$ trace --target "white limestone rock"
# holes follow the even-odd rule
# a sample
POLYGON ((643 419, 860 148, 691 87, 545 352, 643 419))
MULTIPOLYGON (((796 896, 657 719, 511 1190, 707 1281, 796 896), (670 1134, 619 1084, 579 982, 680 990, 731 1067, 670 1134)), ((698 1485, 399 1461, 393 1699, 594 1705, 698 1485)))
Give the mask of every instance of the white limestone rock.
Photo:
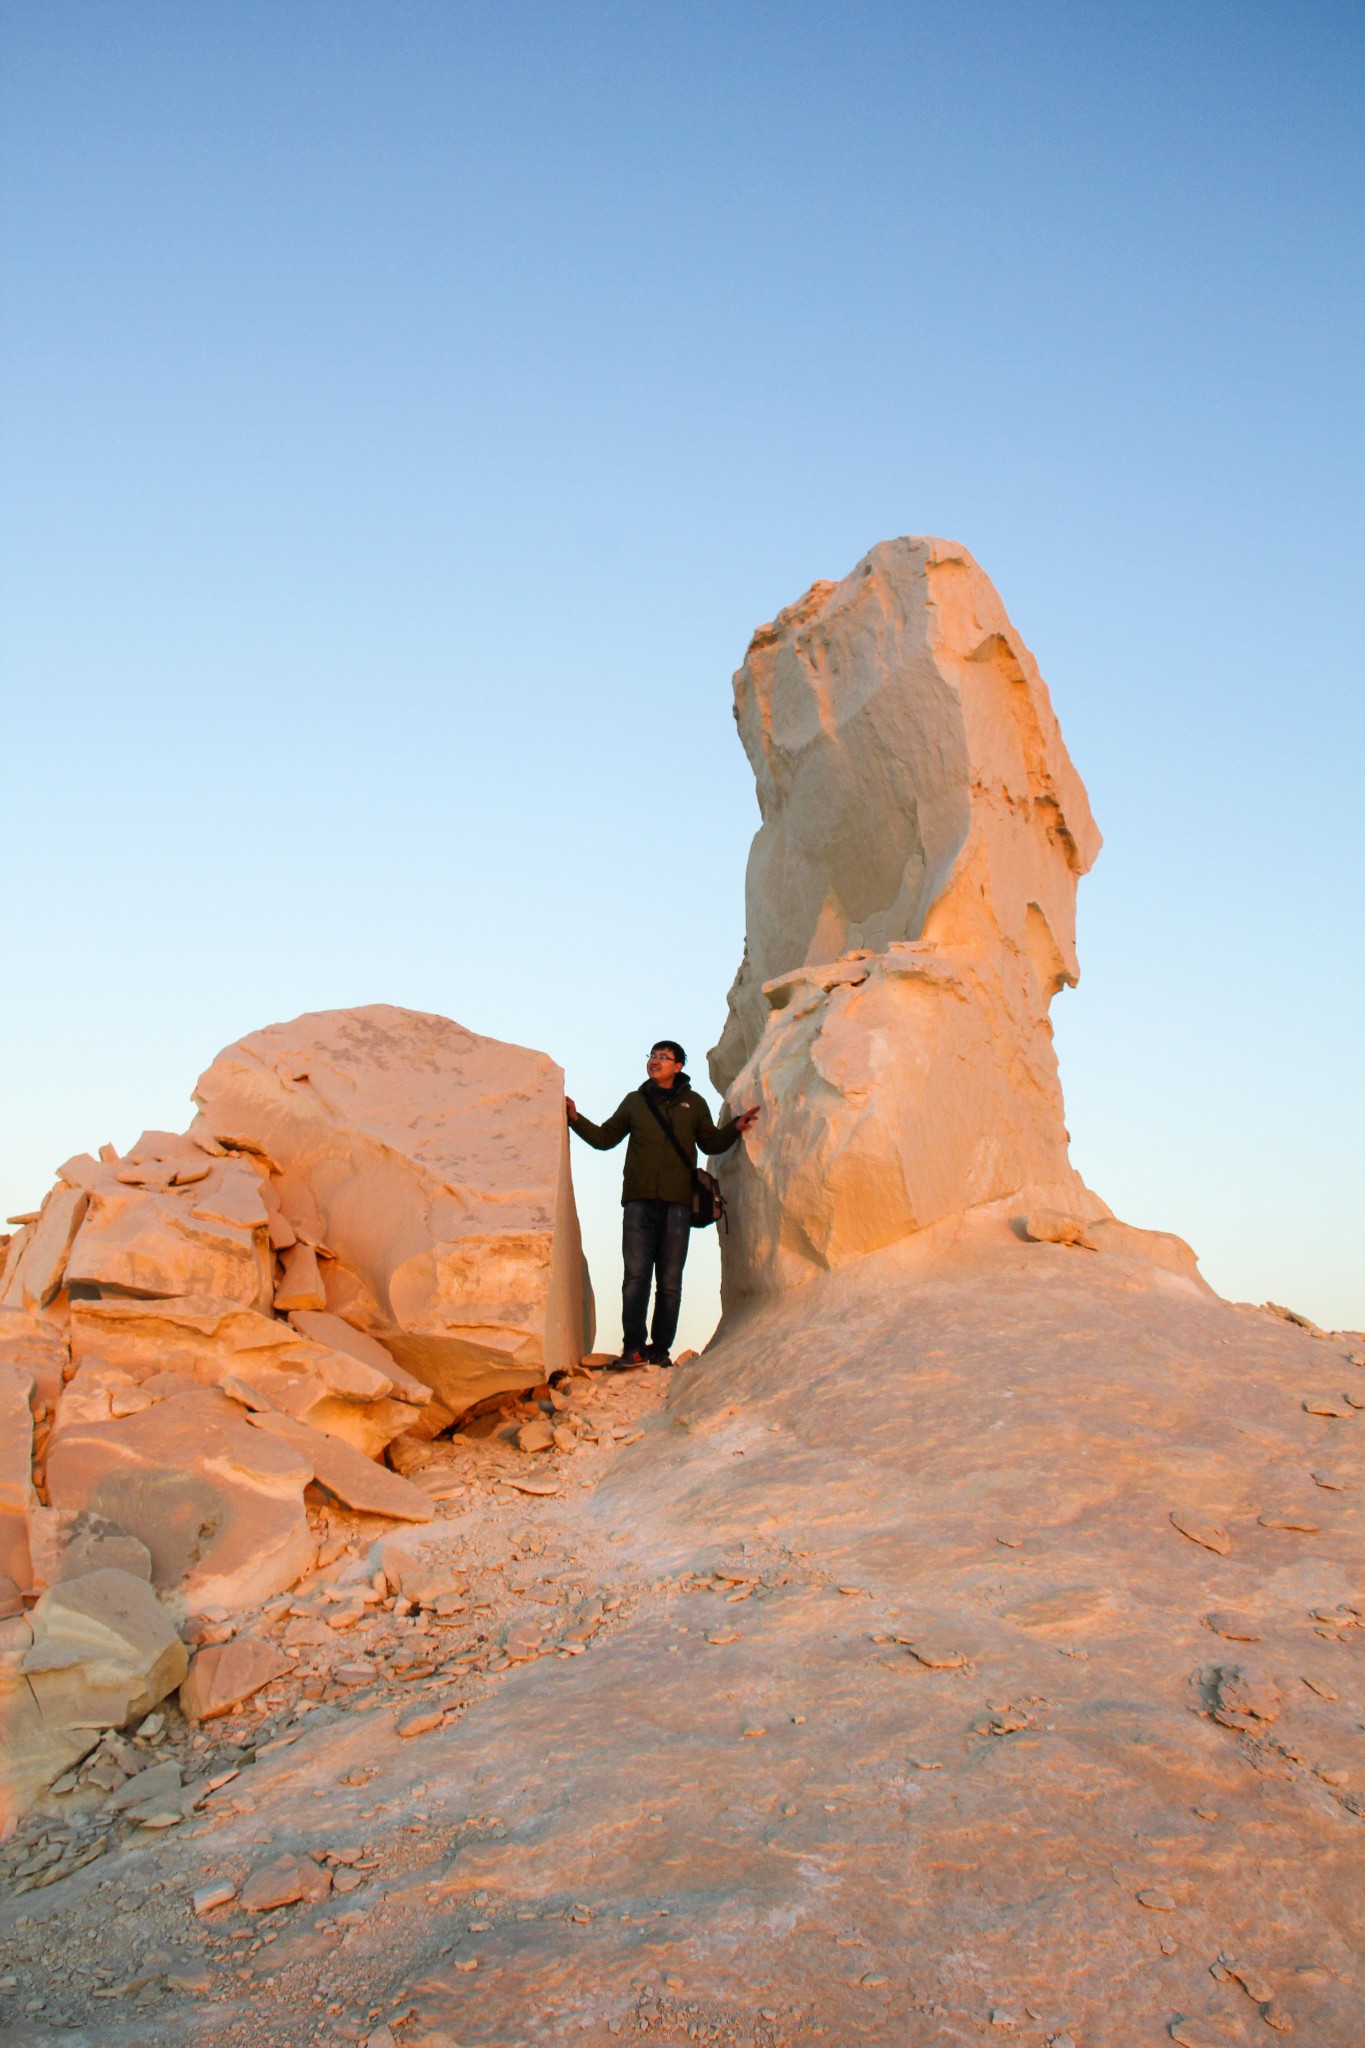
POLYGON ((169 1617, 146 1582, 117 1569, 104 1569, 62 1582, 42 1595, 29 1616, 0 1623, 0 1829, 7 1825, 71 1764, 94 1746, 102 1731, 138 1720, 180 1683, 187 1669, 188 1655, 169 1617))
POLYGON ((73 1379, 48 1453, 47 1474, 51 1506, 101 1516, 140 1541, 151 1555, 154 1585, 183 1609, 244 1608, 290 1586, 313 1561, 317 1549, 304 1509, 304 1490, 312 1475, 311 1465, 290 1446, 250 1426, 243 1408, 215 1389, 194 1386, 169 1373, 140 1383, 91 1361, 73 1379))
POLYGON ((198 1083, 199 1125, 221 1145, 251 1150, 269 1163, 277 1205, 300 1240, 318 1254, 329 1310, 346 1299, 345 1313, 458 1413, 486 1395, 533 1383, 577 1361, 590 1342, 591 1310, 569 1168, 561 1070, 545 1055, 479 1036, 442 1017, 377 1005, 310 1015, 254 1033, 220 1055, 198 1083), (355 1283, 338 1289, 332 1276, 338 1269, 355 1283))
POLYGON ((819 584, 755 636, 735 681, 736 719, 757 778, 762 824, 749 856, 746 949, 710 1071, 735 1108, 757 1103, 763 1112, 728 1173, 738 1212, 724 1247, 727 1296, 796 1283, 968 1209, 1001 1202, 1061 1210, 1087 1223, 1110 1214, 1072 1170, 1048 1010, 1055 993, 1076 980, 1075 888, 1101 843, 1037 668, 984 573, 958 544, 903 538, 877 546, 841 584, 819 584))
POLYGON ((203 1295, 162 1301, 109 1299, 71 1304, 72 1356, 79 1369, 93 1362, 122 1371, 137 1385, 152 1375, 173 1372, 199 1384, 217 1386, 248 1407, 285 1413, 336 1436, 371 1458, 380 1456, 390 1441, 407 1429, 430 1397, 430 1390, 359 1332, 336 1339, 347 1326, 324 1314, 310 1319, 331 1341, 320 1341, 288 1323, 231 1302, 203 1295), (384 1367, 355 1355, 355 1345, 370 1343, 384 1367))

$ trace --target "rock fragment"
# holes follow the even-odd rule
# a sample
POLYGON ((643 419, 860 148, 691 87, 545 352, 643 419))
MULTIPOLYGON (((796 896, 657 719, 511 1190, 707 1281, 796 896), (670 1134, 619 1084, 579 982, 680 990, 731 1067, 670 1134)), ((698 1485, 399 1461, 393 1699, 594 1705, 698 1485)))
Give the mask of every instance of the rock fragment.
POLYGON ((0 1304, 34 1313, 48 1307, 63 1285, 70 1249, 86 1215, 89 1197, 81 1190, 60 1184, 48 1195, 35 1222, 27 1230, 20 1256, 11 1265, 6 1262, 4 1287, 0 1291, 0 1304))
POLYGON ((178 1763, 169 1759, 151 1765, 137 1772, 111 1793, 106 1802, 106 1810, 112 1813, 130 1811, 153 1802, 165 1802, 182 1790, 182 1774, 178 1763))
POLYGON ((1257 1623, 1248 1617, 1229 1611, 1219 1610, 1205 1616, 1205 1625, 1214 1633, 1227 1640, 1254 1642, 1262 1639, 1257 1623))
POLYGON ((192 1908, 196 1916, 202 1916, 232 1902, 236 1896, 236 1885, 229 1880, 217 1880, 196 1888, 191 1894, 192 1908))
POLYGON ((55 1586, 42 1595, 29 1616, 1 1626, 20 1630, 9 1669, 0 1669, 0 1825, 22 1810, 71 1763, 94 1747, 100 1732, 144 1714, 180 1682, 186 1667, 186 1650, 151 1589, 141 1580, 117 1570, 101 1570, 55 1586))
POLYGON ((965 1668, 970 1660, 966 1654, 946 1640, 918 1636, 912 1640, 901 1636, 895 1639, 908 1649, 913 1658, 930 1670, 945 1671, 965 1668))
POLYGON ((223 1160, 203 1185, 160 1191, 122 1184, 110 1173, 96 1187, 66 1263, 65 1284, 111 1289, 132 1296, 169 1297, 204 1294, 262 1310, 270 1306, 271 1282, 267 1219, 255 1171, 238 1160, 223 1160))
POLYGON ((259 1431, 279 1440, 306 1460, 316 1481, 348 1506, 362 1512, 411 1521, 430 1521, 435 1513, 429 1498, 398 1475, 373 1462, 344 1442, 291 1417, 277 1414, 252 1415, 251 1424, 259 1431))
POLYGON ((241 1888, 240 1905, 248 1912, 261 1912, 300 1902, 317 1903, 331 1890, 331 1874, 309 1856, 299 1857, 286 1852, 253 1871, 241 1888))
POLYGON ((1171 1511, 1169 1519, 1174 1527, 1191 1541, 1220 1556, 1227 1555, 1231 1550, 1231 1539, 1226 1529, 1215 1518, 1198 1511, 1177 1509, 1171 1511))
POLYGON ((20 1588, 27 1589, 33 1582, 30 1531, 31 1516, 39 1504, 31 1479, 34 1431, 32 1407, 34 1384, 32 1374, 21 1366, 0 1362, 0 1573, 20 1588))
POLYGON ((444 1723, 444 1708, 436 1705, 424 1705, 400 1714, 395 1723, 395 1732, 399 1737, 410 1738, 435 1730, 444 1723))
POLYGON ((181 1709, 189 1721, 204 1721, 228 1712, 265 1686, 293 1669, 291 1662, 276 1646, 256 1635, 245 1632, 225 1642, 200 1649, 195 1653, 179 1692, 181 1709))
POLYGON ((1283 1708, 1283 1697, 1273 1680, 1240 1666, 1218 1667, 1212 1676, 1213 1717, 1223 1725, 1245 1731, 1275 1722, 1283 1708))
POLYGON ((282 1314, 301 1311, 321 1312, 326 1310, 326 1294, 315 1251, 307 1244, 296 1240, 281 1256, 282 1273, 274 1289, 274 1306, 282 1314))

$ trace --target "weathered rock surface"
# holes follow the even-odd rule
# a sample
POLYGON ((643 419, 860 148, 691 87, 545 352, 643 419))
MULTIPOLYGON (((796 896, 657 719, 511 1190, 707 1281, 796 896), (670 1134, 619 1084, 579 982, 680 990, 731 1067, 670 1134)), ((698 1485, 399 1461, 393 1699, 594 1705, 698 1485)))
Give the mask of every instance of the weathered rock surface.
POLYGON ((223 1145, 251 1150, 270 1162, 278 1205, 301 1240, 321 1257, 329 1307, 347 1300, 347 1319, 367 1329, 457 1413, 490 1393, 531 1384, 576 1361, 591 1344, 591 1312, 570 1177, 561 1070, 545 1056, 476 1035, 443 1018, 377 1004, 363 1009, 313 1014, 251 1035, 219 1056, 195 1089, 204 1128, 223 1145))
POLYGON ((30 1516, 38 1503, 32 1482, 33 1427, 32 1400, 34 1385, 31 1374, 20 1366, 0 1363, 0 1573, 24 1589, 33 1582, 29 1530, 30 1516))
POLYGON ((358 1512, 411 1521, 430 1521, 433 1511, 430 1499, 400 1476, 359 1453, 339 1439, 284 1414, 254 1413, 250 1419, 258 1430, 297 1451, 307 1462, 314 1479, 341 1501, 358 1512))
POLYGON ((102 1569, 114 1568, 150 1583, 152 1578, 151 1554, 144 1544, 117 1524, 96 1513, 40 1506, 30 1514, 29 1529, 34 1585, 40 1589, 102 1569))
MULTIPOLYGON (((218 1297, 190 1296, 166 1301, 138 1301, 117 1298, 74 1302, 71 1311, 72 1359, 78 1367, 95 1360, 118 1368, 139 1382, 161 1372, 175 1372, 204 1385, 216 1385, 250 1407, 283 1412, 339 1438, 375 1458, 395 1436, 411 1424, 431 1392, 375 1344, 383 1368, 356 1354, 355 1343, 372 1342, 354 1331, 340 1343, 319 1341, 292 1324, 218 1297)), ((330 1338, 347 1330, 337 1317, 311 1318, 330 1338)))
POLYGON ((87 1365, 67 1392, 74 1419, 59 1422, 48 1456, 48 1486, 52 1506, 100 1514, 143 1542, 152 1557, 154 1585, 187 1608, 239 1607, 287 1587, 312 1563, 316 1545, 304 1511, 304 1489, 312 1475, 311 1466, 291 1446, 249 1425, 244 1409, 215 1390, 188 1386, 171 1374, 146 1406, 129 1413, 76 1419, 82 1378, 105 1380, 97 1366, 87 1365))
POLYGON ((1076 980, 1075 888, 1101 843, 1036 666, 986 577, 961 546, 919 538, 880 544, 839 584, 819 584, 755 635, 734 687, 740 733, 757 778, 762 824, 751 851, 746 892, 746 951, 710 1070, 736 1104, 758 1103, 764 1112, 730 1169, 738 1224, 724 1243, 728 1291, 796 1284, 952 1215, 996 1201, 1098 1221, 1110 1214, 1071 1169, 1048 1012, 1054 993, 1076 980))
POLYGON ((42 1787, 94 1745, 101 1731, 141 1717, 178 1685, 185 1672, 188 1655, 166 1612, 147 1583, 119 1570, 99 1570, 50 1589, 42 1595, 28 1618, 0 1625, 16 1633, 0 1641, 0 1827, 8 1824, 42 1787))
MULTIPOLYGON (((1357 1417, 1309 1417, 1299 1390, 1360 1368, 1300 1329, 1225 1305, 1144 1259, 1022 1239, 1001 1217, 980 1216, 918 1236, 754 1307, 690 1371, 574 1383, 569 1412, 595 1421, 556 1497, 508 1497, 495 1476, 530 1462, 500 1435, 445 1447, 467 1483, 447 1522, 392 1534, 261 1621, 300 1652, 295 1677, 176 1742, 185 1776, 238 1774, 150 1846, 40 1894, 62 1950, 135 1975, 134 1941, 200 1941, 214 2040, 250 2048, 266 2010, 279 2038, 310 2039, 327 2005, 404 2014, 394 2035, 420 2043, 521 2041, 529 2011, 546 2043, 710 2034, 720 2044, 872 2040, 895 2048, 1002 2038, 1120 2048, 1177 2035, 1231 2043, 1285 2031, 1320 2048, 1358 2048, 1364 1945, 1358 1658, 1365 1650, 1357 1417), (332 1867, 336 1907, 275 1903, 277 1942, 254 1953, 235 1934, 267 1931, 225 1902, 281 1850, 332 1867), (1345 1483, 1311 1533, 1267 1528, 1259 1516, 1328 1462, 1345 1483), (1168 1519, 1180 1502, 1224 1521, 1234 1540, 1226 1557, 1189 1542, 1168 1519), (362 1603, 377 1562, 391 1590, 427 1591, 421 1614, 362 1603), (1253 1652, 1220 1642, 1205 1617, 1255 1611, 1253 1652)), ((46 1964, 21 1913, 33 1896, 0 1903, 0 1973, 111 2048, 138 2048, 148 2015, 89 2003, 88 1976, 46 1964)), ((154 2015, 163 2048, 201 2039, 205 2013, 162 1997, 154 2015)), ((46 1854, 36 1813, 14 1860, 27 1872, 46 1854)))
POLYGON ((222 1644, 210 1645, 195 1653, 179 1692, 181 1710, 191 1721, 203 1721, 221 1716, 291 1669, 290 1660, 272 1644, 251 1633, 241 1634, 222 1644))
POLYGON ((183 1186, 169 1176, 186 1170, 181 1160, 107 1166, 90 1188, 88 1209, 66 1259, 63 1279, 67 1288, 105 1289, 137 1297, 214 1296, 253 1308, 269 1308, 272 1292, 268 1218, 261 1194, 260 1174, 238 1159, 209 1160, 202 1157, 183 1186))
POLYGON ((49 1305, 59 1291, 70 1246, 83 1221, 87 1207, 87 1196, 76 1189, 60 1185, 48 1195, 35 1225, 25 1228, 22 1247, 11 1263, 7 1260, 3 1284, 0 1288, 0 1305, 36 1313, 49 1305))
POLYGON ((31 1376, 34 1384, 34 1400, 37 1405, 53 1407, 60 1397, 64 1370, 68 1360, 68 1348, 59 1330, 38 1317, 12 1309, 0 1309, 0 1365, 21 1368, 31 1376))

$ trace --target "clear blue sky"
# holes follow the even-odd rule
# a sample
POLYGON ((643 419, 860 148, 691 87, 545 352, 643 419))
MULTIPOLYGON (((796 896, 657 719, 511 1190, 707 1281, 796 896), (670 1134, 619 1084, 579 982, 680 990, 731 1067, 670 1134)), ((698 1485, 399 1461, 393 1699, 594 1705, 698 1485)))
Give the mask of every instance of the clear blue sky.
MULTIPOLYGON (((1365 19, 1358 5, 499 5, 11 0, 1 8, 4 803, 3 1187, 6 1208, 31 1206, 68 1152, 183 1119, 196 1072, 240 1032, 306 1009, 386 999, 552 1051, 590 1113, 614 1106, 657 1034, 682 1036, 702 1074, 742 942, 742 871, 757 808, 730 717, 730 678, 754 625, 889 534, 942 533, 975 551, 1039 659, 1108 843, 1081 896, 1082 985, 1055 1006, 1076 1163, 1122 1216, 1187 1235, 1223 1291, 1365 1323, 1362 1078, 1362 125, 1365 19)), ((606 1337, 616 1334, 618 1159, 575 1152, 606 1337)), ((699 1253, 684 1335, 704 1337, 715 1308, 712 1248, 699 1253)))

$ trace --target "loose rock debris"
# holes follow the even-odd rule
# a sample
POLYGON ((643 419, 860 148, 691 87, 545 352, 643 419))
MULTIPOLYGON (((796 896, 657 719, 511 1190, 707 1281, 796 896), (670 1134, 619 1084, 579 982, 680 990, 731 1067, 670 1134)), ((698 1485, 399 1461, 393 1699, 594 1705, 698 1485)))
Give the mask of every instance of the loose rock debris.
MULTIPOLYGON (((413 1852, 378 1825, 375 1855, 343 1842, 245 1857, 238 1838, 275 1794, 275 1772, 301 1740, 342 1732, 350 1719, 393 1704, 392 1732, 405 1742, 440 1740, 516 1662, 540 1656, 578 1656, 634 1613, 641 1593, 580 1548, 497 1497, 506 1459, 524 1455, 495 1435, 444 1450, 460 1478, 459 1501, 441 1504, 435 1523, 408 1535, 332 1508, 314 1512, 320 1554, 330 1559, 291 1592, 268 1599, 257 1610, 187 1624, 185 1632, 209 1659, 189 1697, 198 1719, 168 1701, 127 1733, 110 1731, 0 1845, 0 1879, 12 1901, 36 1894, 33 1908, 11 1912, 0 1945, 0 2013, 28 2010, 48 2023, 80 2027, 115 1997, 170 2010, 176 1992, 231 2003, 235 1987, 264 1985, 283 1948, 278 1919, 328 1902, 327 1929, 292 1932, 307 1981, 306 1954, 339 1949, 375 1906, 338 1913, 329 1901, 371 1891, 379 1873, 401 1869, 413 1852), (45 1893, 59 1901, 60 1952, 35 1951, 34 1916, 45 1893), (219 1835, 233 1842, 228 1874, 202 1869, 219 1835), (88 1941, 102 1956, 114 1941, 125 1969, 79 1960, 88 1941), (158 1941, 170 1959, 131 1977, 126 1961, 159 1953, 158 1941), (181 1880, 187 1857, 203 1877, 181 1880), (242 1667, 259 1681, 248 1690, 239 1683, 242 1667), (267 1928, 250 1934, 245 1915, 267 1928)), ((650 1415, 667 1387, 666 1375, 651 1368, 608 1378, 571 1377, 558 1388, 563 1413, 590 1414, 606 1425, 576 1452, 591 1488, 621 1451, 608 1432, 618 1420, 650 1415)), ((318 1818, 349 1831, 362 1823, 360 1796, 381 1770, 376 1763, 340 1772, 318 1818)), ((486 1825, 475 1818, 460 1830, 463 1840, 486 1825)))

